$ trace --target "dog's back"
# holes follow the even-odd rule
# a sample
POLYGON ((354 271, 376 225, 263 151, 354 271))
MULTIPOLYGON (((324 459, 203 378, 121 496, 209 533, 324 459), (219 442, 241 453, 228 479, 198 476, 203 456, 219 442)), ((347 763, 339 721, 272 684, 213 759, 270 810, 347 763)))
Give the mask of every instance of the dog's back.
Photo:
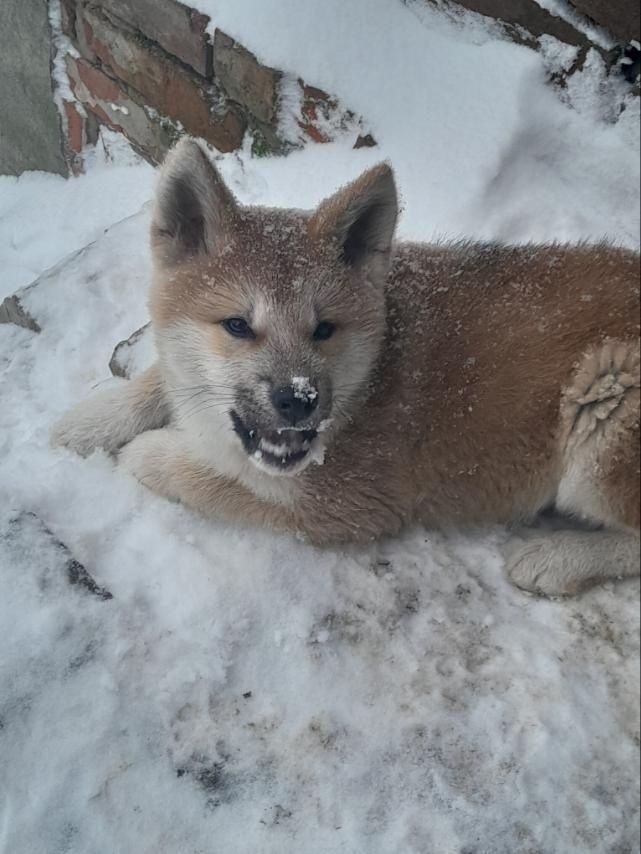
POLYGON ((388 435, 398 438, 415 494, 420 495, 420 516, 427 521, 459 519, 510 519, 531 515, 556 498, 577 413, 577 399, 584 396, 586 411, 594 410, 601 444, 606 421, 620 419, 638 406, 639 262, 635 252, 604 246, 503 247, 494 245, 463 244, 448 246, 401 245, 394 261, 388 290, 390 330, 381 371, 381 388, 375 391, 370 406, 389 420, 388 435))

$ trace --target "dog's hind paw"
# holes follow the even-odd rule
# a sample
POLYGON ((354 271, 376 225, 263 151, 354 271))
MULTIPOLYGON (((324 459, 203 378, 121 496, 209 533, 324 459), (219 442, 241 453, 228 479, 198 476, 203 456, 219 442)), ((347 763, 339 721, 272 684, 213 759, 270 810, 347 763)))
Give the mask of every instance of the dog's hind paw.
POLYGON ((591 582, 586 576, 585 568, 580 565, 580 554, 574 554, 570 543, 553 535, 533 537, 524 543, 513 546, 507 554, 507 571, 510 581, 519 588, 527 592, 552 598, 576 595, 591 582))

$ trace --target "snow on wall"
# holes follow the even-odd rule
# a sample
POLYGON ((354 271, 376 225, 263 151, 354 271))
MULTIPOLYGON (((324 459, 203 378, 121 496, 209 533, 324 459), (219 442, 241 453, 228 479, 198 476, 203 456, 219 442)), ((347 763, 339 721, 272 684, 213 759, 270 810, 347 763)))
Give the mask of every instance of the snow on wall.
MULTIPOLYGON (((547 221, 554 221, 553 229, 542 223, 526 237, 541 240, 612 236, 638 246, 639 214, 637 186, 639 182, 638 99, 632 104, 620 126, 587 120, 580 111, 561 105, 553 90, 542 85, 546 72, 544 58, 527 48, 494 39, 475 22, 462 29, 430 9, 423 10, 420 25, 411 10, 395 0, 326 0, 303 4, 295 0, 236 0, 224 4, 214 0, 194 0, 194 6, 211 16, 210 31, 218 27, 244 43, 262 61, 314 81, 328 91, 334 92, 367 120, 379 144, 375 157, 389 157, 398 171, 407 211, 405 230, 421 240, 440 234, 480 233, 518 241, 526 236, 519 223, 528 217, 529 198, 522 196, 518 210, 504 211, 492 188, 502 183, 505 172, 523 174, 548 210, 547 221), (479 225, 488 206, 492 222, 479 225), (620 166, 605 175, 604 162, 620 166)), ((598 102, 600 82, 594 88, 590 103, 598 102)))

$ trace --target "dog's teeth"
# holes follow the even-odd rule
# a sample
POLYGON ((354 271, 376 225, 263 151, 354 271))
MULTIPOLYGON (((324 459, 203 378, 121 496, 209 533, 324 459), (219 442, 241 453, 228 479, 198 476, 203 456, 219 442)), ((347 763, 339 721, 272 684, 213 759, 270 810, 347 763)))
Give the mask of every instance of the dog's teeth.
POLYGON ((291 451, 286 445, 276 445, 264 439, 262 439, 260 443, 261 449, 267 453, 277 457, 284 458, 290 455, 291 451))

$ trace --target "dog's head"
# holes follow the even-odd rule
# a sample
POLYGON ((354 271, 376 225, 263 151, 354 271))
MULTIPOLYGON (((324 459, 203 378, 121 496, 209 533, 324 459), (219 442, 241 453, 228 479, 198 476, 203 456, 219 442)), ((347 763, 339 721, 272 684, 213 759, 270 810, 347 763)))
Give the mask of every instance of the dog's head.
POLYGON ((198 429, 205 442, 210 429, 212 445, 228 434, 261 469, 272 474, 296 474, 320 456, 326 442, 353 417, 376 363, 385 332, 385 287, 398 208, 393 172, 386 164, 376 167, 323 203, 315 212, 240 207, 205 154, 195 142, 184 139, 168 157, 160 176, 152 227, 152 247, 156 274, 151 305, 159 350, 180 421, 198 418, 198 429))

